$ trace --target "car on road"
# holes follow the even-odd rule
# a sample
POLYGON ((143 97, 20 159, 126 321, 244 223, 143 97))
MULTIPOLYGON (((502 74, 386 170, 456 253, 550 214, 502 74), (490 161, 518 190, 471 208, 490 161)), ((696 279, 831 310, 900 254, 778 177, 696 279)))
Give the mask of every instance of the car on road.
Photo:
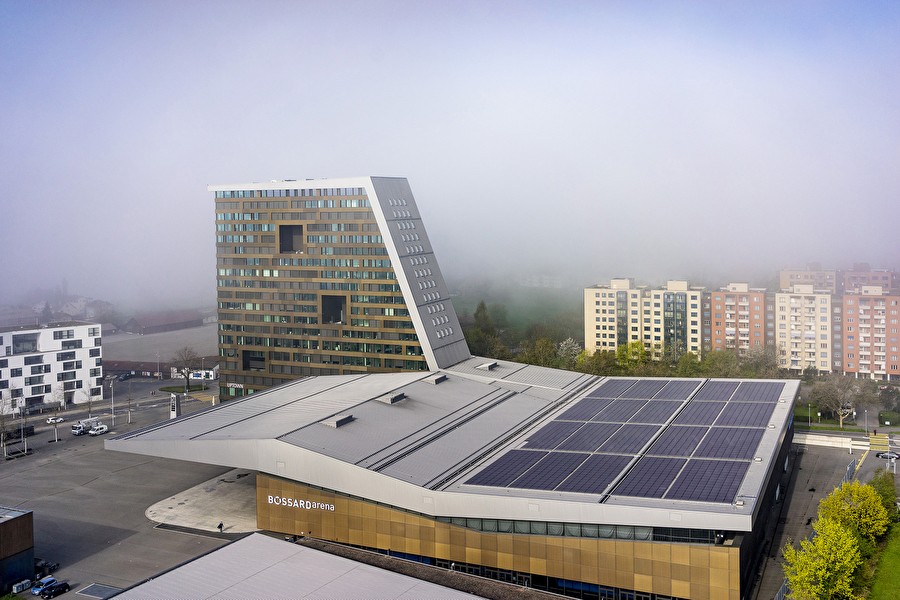
POLYGON ((66 418, 59 416, 51 416, 46 419, 47 424, 53 424, 60 423, 66 420, 64 419, 66 418))
POLYGON ((53 598, 70 590, 70 585, 66 580, 62 580, 47 586, 40 592, 40 597, 46 599, 53 598))
POLYGON ((108 432, 108 426, 102 423, 98 423, 91 428, 88 433, 92 436, 97 436, 108 432))
POLYGON ((56 578, 52 576, 47 576, 40 579, 32 585, 31 591, 32 595, 39 595, 44 589, 53 584, 57 582, 56 578))
POLYGON ((896 452, 890 451, 885 452, 880 452, 876 453, 876 457, 891 460, 895 460, 900 458, 900 454, 896 452))

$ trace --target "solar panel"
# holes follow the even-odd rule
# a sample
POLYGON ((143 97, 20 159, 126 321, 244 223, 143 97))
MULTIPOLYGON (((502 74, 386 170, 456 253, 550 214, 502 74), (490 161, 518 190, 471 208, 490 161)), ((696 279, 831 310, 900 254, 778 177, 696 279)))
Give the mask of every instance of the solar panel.
POLYGON ((672 485, 665 498, 671 499, 726 503, 732 503, 749 466, 749 462, 736 461, 690 460, 672 485))
POLYGON ((622 423, 627 421, 649 401, 641 400, 627 399, 629 400, 615 400, 606 408, 591 419, 595 421, 622 423))
POLYGON ((469 484, 502 487, 506 487, 519 476, 548 454, 547 452, 523 450, 511 450, 464 483, 469 484))
POLYGON ((783 390, 784 386, 784 382, 745 382, 740 384, 733 398, 736 401, 759 402, 777 402, 783 390))
POLYGON ((673 423, 687 425, 711 425, 716 419, 725 405, 725 402, 697 402, 692 400, 679 414, 673 423))
POLYGON ((709 429, 705 427, 679 426, 673 425, 666 429, 648 450, 647 455, 674 456, 690 457, 709 429))
POLYGON ((635 379, 613 379, 605 382, 598 388, 590 393, 587 397, 602 398, 617 398, 623 392, 639 381, 635 379))
POLYGON ((621 398, 638 398, 647 399, 651 398, 664 387, 668 380, 641 380, 633 386, 620 395, 621 398))
POLYGON ((583 422, 561 421, 551 421, 529 436, 523 447, 531 449, 554 449, 563 441, 571 435, 583 425, 583 422))
POLYGON ((698 447, 694 455, 698 457, 742 459, 751 459, 755 454, 759 443, 765 429, 750 428, 714 427, 710 431, 698 447))
POLYGON ((728 400, 738 386, 740 382, 722 381, 709 381, 701 388, 693 398, 693 400, 728 400))
POLYGON ((687 399, 690 395, 700 384, 700 380, 671 380, 654 396, 654 399, 674 399, 683 400, 687 399))
POLYGON ((603 493, 608 486, 633 459, 633 456, 593 454, 564 481, 557 487, 556 491, 597 494, 603 493))
POLYGON ((776 405, 774 403, 756 402, 732 402, 728 403, 715 423, 718 426, 732 426, 765 427, 769 422, 773 411, 776 405))
POLYGON ((552 452, 509 485, 509 487, 545 490, 552 490, 568 477, 591 455, 586 453, 552 452))
POLYGON ((613 434, 622 426, 620 424, 610 423, 586 423, 584 426, 558 446, 558 450, 577 451, 594 452, 613 434))
POLYGON ((590 398, 584 398, 568 409, 556 419, 561 420, 571 420, 588 421, 601 410, 607 406, 613 401, 612 399, 590 398))
POLYGON ((629 454, 637 453, 640 449, 644 447, 660 428, 655 425, 643 425, 625 424, 603 444, 600 446, 599 451, 616 453, 629 454))
POLYGON ((651 498, 662 498, 666 491, 677 476, 687 460, 679 458, 668 458, 646 457, 641 459, 622 481, 616 486, 612 493, 616 495, 651 498))
POLYGON ((661 424, 666 422, 672 417, 682 404, 682 401, 670 400, 660 400, 649 402, 628 421, 632 423, 650 423, 661 424))

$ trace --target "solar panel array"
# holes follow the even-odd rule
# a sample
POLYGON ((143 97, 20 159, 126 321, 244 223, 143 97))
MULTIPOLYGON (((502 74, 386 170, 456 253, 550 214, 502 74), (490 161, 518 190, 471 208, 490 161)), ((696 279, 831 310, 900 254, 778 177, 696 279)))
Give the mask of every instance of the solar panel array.
POLYGON ((732 503, 761 442, 785 383, 766 381, 734 381, 610 379, 556 417, 532 433, 518 449, 511 449, 464 482, 469 485, 590 494, 722 503, 732 503))

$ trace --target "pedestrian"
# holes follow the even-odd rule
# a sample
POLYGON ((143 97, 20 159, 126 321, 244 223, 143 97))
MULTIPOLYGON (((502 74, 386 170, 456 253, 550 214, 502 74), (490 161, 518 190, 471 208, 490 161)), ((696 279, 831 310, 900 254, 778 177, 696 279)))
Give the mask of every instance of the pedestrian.
POLYGON ((224 526, 223 522, 220 522, 217 527, 221 534, 223 532, 224 526))

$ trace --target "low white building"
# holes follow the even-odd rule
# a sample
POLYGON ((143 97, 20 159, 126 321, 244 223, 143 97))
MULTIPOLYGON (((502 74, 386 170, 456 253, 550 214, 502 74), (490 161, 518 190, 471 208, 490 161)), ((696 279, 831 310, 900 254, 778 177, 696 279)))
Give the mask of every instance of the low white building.
POLYGON ((94 401, 102 399, 102 363, 101 328, 100 324, 74 321, 37 326, 0 328, 0 413, 18 413, 22 410, 32 412, 94 401))

